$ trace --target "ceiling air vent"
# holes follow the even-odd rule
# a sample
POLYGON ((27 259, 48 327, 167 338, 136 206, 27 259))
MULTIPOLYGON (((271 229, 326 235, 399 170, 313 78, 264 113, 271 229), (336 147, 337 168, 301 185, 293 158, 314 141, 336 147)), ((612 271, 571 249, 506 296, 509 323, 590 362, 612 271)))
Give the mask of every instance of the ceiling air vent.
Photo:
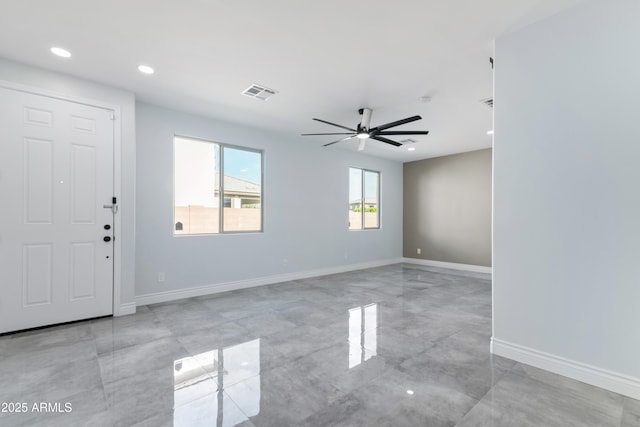
POLYGON ((483 99, 479 102, 481 102, 490 108, 493 108, 493 104, 494 102, 493 98, 485 98, 487 99, 483 99))
POLYGON ((253 84, 242 93, 247 96, 265 101, 278 92, 274 90, 261 85, 253 84))

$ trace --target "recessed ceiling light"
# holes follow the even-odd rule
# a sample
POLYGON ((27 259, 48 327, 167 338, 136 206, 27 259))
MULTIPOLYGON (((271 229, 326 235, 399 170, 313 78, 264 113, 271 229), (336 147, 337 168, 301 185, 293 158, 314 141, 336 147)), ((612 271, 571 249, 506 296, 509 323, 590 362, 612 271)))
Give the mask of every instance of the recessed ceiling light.
POLYGON ((414 391, 412 390, 407 390, 407 394, 412 395, 414 394, 414 391))
POLYGON ((155 73, 153 72, 155 72, 153 68, 149 66, 145 65, 139 65, 138 68, 138 70, 142 73, 150 75, 155 73))
POLYGON ((494 134, 494 130, 490 130, 486 133, 489 135, 493 135, 494 134))
POLYGON ((409 146, 408 151, 414 151, 417 149, 414 147, 410 147, 409 146))
POLYGON ((58 47, 51 47, 50 51, 54 54, 60 57, 67 58, 71 57, 72 56, 70 52, 68 50, 58 47))

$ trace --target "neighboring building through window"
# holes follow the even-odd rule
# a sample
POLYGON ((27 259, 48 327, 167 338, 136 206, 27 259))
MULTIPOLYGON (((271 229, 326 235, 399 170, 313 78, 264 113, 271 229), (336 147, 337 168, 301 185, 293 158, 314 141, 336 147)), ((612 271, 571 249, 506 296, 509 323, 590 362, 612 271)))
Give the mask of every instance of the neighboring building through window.
POLYGON ((262 231, 262 152, 213 142, 175 136, 174 144, 174 234, 211 234, 231 232, 262 231))
POLYGON ((355 168, 349 168, 349 230, 368 229, 376 229, 380 227, 379 217, 379 202, 380 196, 379 192, 380 180, 380 174, 378 172, 355 168))

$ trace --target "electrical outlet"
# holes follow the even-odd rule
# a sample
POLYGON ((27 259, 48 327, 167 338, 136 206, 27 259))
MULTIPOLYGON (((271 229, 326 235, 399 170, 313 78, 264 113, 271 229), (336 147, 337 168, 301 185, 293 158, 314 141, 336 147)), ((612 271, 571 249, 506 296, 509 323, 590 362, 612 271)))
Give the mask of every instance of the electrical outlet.
POLYGON ((421 253, 421 248, 417 248, 417 254, 420 255, 421 253))
POLYGON ((287 266, 288 264, 288 260, 287 258, 283 258, 282 261, 282 266, 287 266))
POLYGON ((163 272, 159 272, 158 275, 158 282, 164 282, 165 280, 165 273, 163 272))
POLYGON ((346 261, 349 257, 349 256, 348 252, 344 252, 344 258, 346 261))

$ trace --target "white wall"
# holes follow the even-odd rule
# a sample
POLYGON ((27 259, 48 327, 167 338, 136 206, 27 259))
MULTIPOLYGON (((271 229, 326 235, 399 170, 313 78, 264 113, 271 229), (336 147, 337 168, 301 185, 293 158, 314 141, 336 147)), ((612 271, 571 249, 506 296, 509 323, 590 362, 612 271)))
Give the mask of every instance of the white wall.
POLYGON ((205 286, 305 272, 401 258, 402 245, 402 164, 336 148, 321 148, 319 143, 299 137, 280 135, 248 127, 190 115, 141 103, 137 103, 137 204, 136 291, 140 301, 147 302, 155 300, 150 294, 164 293, 160 299, 189 295, 179 291, 205 286), (173 134, 193 137, 264 150, 264 233, 188 236, 173 237, 173 134), (350 166, 381 171, 382 229, 348 232, 348 170, 350 166), (161 283, 157 281, 159 271, 165 273, 166 281, 161 283))
POLYGON ((132 93, 62 74, 13 62, 0 58, 0 80, 6 81, 41 89, 65 96, 106 103, 112 105, 119 106, 121 111, 121 158, 121 188, 115 190, 119 198, 121 224, 115 230, 121 232, 118 238, 122 248, 121 267, 121 289, 120 301, 121 305, 133 304, 134 300, 135 256, 135 114, 135 101, 132 93))
POLYGON ((640 232, 640 58, 638 54, 640 3, 636 0, 598 0, 582 2, 576 8, 496 40, 494 174, 494 325, 493 348, 495 352, 640 398, 640 271, 638 264, 640 232))

